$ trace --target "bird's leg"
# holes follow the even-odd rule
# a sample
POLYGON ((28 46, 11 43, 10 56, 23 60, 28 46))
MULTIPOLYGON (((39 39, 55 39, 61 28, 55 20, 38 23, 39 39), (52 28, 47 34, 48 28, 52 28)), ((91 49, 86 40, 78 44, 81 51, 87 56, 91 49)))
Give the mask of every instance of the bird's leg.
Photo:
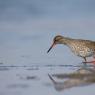
POLYGON ((85 63, 90 63, 95 64, 95 55, 93 56, 94 60, 92 61, 87 61, 89 62, 86 61, 85 63))
POLYGON ((82 62, 86 65, 87 62, 88 64, 86 57, 82 57, 84 58, 84 62, 82 62))
POLYGON ((95 55, 93 56, 94 60, 89 62, 87 63, 90 63, 95 64, 95 55))

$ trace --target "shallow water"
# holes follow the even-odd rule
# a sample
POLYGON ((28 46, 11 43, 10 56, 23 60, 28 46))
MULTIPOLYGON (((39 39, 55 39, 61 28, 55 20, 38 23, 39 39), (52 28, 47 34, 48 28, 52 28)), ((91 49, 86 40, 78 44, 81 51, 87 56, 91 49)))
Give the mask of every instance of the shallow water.
MULTIPOLYGON (((20 66, 10 66, 0 65, 0 95, 28 95, 26 94, 31 95, 31 94, 34 95, 39 95, 37 94, 45 95, 43 94, 48 95, 48 94, 57 95, 66 94, 71 95, 71 93, 74 94, 76 92, 77 93, 77 91, 81 91, 78 95, 84 94, 89 95, 89 93, 93 93, 93 95, 94 95, 95 91, 94 92, 94 85, 95 87, 94 83, 93 85, 82 86, 74 88, 63 90, 59 91, 55 89, 53 85, 51 80, 49 79, 48 74, 58 74, 63 73, 63 74, 68 72, 69 73, 70 73, 78 69, 80 67, 73 67, 73 70, 72 67, 69 65, 66 66, 62 65, 64 66, 58 65, 43 65, 35 64, 37 65, 25 66, 26 65, 20 66), (93 88, 93 89, 89 89, 92 88, 93 88)), ((61 81, 62 83, 63 79, 59 79, 55 78, 55 80, 60 82, 61 81)))

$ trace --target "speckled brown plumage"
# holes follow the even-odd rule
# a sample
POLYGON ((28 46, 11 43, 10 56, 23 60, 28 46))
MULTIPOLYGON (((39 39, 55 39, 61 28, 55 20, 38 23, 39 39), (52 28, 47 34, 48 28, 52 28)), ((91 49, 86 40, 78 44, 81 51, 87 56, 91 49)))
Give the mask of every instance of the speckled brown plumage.
POLYGON ((59 35, 55 37, 54 37, 52 46, 50 48, 48 51, 49 52, 52 48, 54 45, 59 44, 63 44, 69 47, 74 54, 85 59, 86 62, 86 58, 89 57, 93 56, 95 59, 95 41, 86 40, 80 39, 73 39, 68 37, 64 37, 64 36, 59 35))

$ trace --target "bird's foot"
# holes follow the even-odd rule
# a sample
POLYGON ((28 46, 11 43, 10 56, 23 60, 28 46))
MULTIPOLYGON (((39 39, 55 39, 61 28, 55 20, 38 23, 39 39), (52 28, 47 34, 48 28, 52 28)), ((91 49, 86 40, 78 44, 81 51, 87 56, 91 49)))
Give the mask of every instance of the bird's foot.
POLYGON ((85 68, 87 66, 87 62, 85 61, 83 62, 82 62, 85 68))
POLYGON ((90 63, 95 64, 95 61, 89 61, 91 62, 87 62, 90 63))
POLYGON ((88 63, 89 64, 90 63, 95 64, 95 61, 87 61, 89 62, 84 62, 82 63, 87 64, 88 63))

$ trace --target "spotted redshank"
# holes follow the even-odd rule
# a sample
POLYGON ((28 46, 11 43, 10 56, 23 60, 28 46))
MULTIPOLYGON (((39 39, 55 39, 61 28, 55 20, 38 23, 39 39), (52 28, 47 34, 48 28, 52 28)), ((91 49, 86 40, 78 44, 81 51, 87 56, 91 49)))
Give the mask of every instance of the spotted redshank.
POLYGON ((69 47, 74 54, 84 59, 84 62, 82 63, 91 63, 95 64, 95 41, 86 40, 80 39, 73 39, 68 37, 60 36, 62 35, 58 35, 54 37, 53 42, 53 43, 47 52, 47 53, 57 44, 63 44, 69 47), (90 62, 87 61, 87 57, 93 57, 94 59, 94 61, 90 61, 90 62))

